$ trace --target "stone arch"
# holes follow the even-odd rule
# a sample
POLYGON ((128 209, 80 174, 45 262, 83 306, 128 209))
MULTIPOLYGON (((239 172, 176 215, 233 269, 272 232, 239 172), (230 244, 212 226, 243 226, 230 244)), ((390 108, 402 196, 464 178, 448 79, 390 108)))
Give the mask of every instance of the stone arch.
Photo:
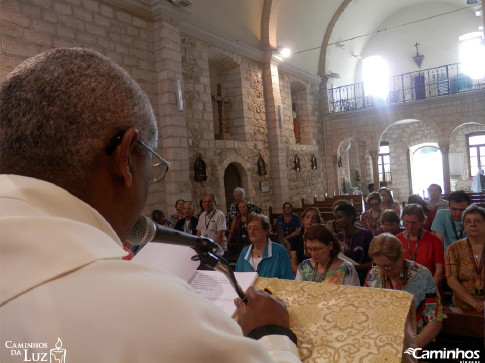
POLYGON ((318 73, 323 79, 327 79, 325 77, 326 71, 326 67, 327 49, 329 41, 335 26, 340 17, 347 7, 353 0, 344 0, 335 13, 330 21, 325 33, 322 43, 320 51, 319 63, 318 68, 318 73))
POLYGON ((412 191, 412 183, 411 156, 410 151, 414 146, 424 144, 434 144, 436 147, 442 137, 442 130, 436 128, 436 124, 434 120, 429 119, 425 120, 415 118, 417 115, 410 114, 406 115, 399 115, 403 118, 391 121, 382 132, 376 146, 378 148, 382 141, 389 142, 390 150, 391 175, 392 181, 387 185, 393 191, 396 201, 405 201, 412 191))
POLYGON ((345 185, 344 181, 348 181, 351 188, 360 188, 360 180, 357 180, 356 175, 357 170, 362 178, 362 169, 361 160, 364 160, 364 154, 361 149, 365 149, 365 142, 355 137, 347 137, 340 142, 337 149, 337 184, 340 193, 349 193, 345 185))
POLYGON ((245 141, 245 136, 243 106, 243 97, 241 73, 240 64, 232 58, 222 53, 214 53, 209 56, 208 63, 211 101, 213 120, 214 138, 220 140, 236 140, 245 141))

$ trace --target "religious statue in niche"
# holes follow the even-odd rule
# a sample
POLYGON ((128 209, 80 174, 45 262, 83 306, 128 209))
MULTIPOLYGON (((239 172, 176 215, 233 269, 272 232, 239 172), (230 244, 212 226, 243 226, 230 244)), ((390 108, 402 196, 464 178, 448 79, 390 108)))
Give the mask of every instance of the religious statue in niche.
POLYGON ((259 154, 259 157, 257 163, 258 175, 263 176, 267 174, 266 168, 265 166, 265 162, 261 154, 259 154))
POLYGON ((293 102, 292 107, 293 124, 295 139, 297 144, 301 143, 300 142, 300 129, 297 112, 296 111, 296 104, 294 103, 293 102))
POLYGON ((294 163, 295 164, 294 168, 298 173, 301 169, 300 162, 300 160, 297 154, 295 154, 294 163))
POLYGON ((311 159, 311 168, 312 170, 316 170, 317 168, 317 160, 314 154, 312 154, 311 159))
POLYGON ((194 180, 202 182, 207 180, 206 168, 206 164, 203 160, 201 156, 201 154, 200 153, 194 164, 194 168, 195 174, 194 180))

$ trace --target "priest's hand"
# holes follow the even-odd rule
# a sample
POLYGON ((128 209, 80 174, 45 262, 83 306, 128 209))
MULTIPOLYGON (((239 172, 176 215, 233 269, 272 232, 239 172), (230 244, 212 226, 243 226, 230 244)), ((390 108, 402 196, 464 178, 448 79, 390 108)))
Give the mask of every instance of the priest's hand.
POLYGON ((236 298, 234 302, 237 307, 237 312, 238 322, 242 329, 244 335, 247 336, 253 329, 268 325, 278 325, 289 329, 289 315, 285 304, 283 300, 277 298, 266 292, 258 290, 251 286, 246 292, 248 302, 244 303, 240 298, 236 298))

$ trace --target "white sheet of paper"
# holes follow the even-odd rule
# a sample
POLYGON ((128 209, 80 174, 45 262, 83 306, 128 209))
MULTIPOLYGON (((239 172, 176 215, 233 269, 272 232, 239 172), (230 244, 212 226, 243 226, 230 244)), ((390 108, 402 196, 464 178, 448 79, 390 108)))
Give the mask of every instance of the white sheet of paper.
MULTIPOLYGON (((228 315, 233 316, 236 310, 234 303, 234 299, 238 296, 235 290, 226 276, 221 271, 215 271, 201 270, 195 272, 188 282, 196 293, 211 301, 228 315)), ((257 272, 241 272, 235 274, 237 280, 242 289, 245 291, 253 284, 257 277, 257 272)))
MULTIPOLYGON (((175 274, 189 283, 196 293, 211 301, 217 306, 230 316, 234 315, 236 309, 233 301, 238 296, 227 277, 221 271, 200 270, 196 270, 200 263, 191 259, 196 253, 191 247, 152 242, 148 242, 135 256, 132 261, 160 269, 175 274)), ((237 280, 244 292, 253 284, 257 277, 257 272, 241 272, 235 274, 237 280)))
POLYGON ((194 272, 200 264, 198 261, 192 261, 191 257, 197 254, 191 247, 152 242, 149 242, 135 255, 132 261, 154 267, 174 274, 186 281, 190 279, 194 272))

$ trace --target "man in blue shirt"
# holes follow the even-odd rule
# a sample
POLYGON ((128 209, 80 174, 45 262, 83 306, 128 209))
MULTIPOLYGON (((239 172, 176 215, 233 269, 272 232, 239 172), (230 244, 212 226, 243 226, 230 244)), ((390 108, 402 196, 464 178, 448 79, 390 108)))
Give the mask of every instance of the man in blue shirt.
POLYGON ((455 191, 449 195, 449 209, 443 209, 438 211, 431 227, 432 233, 438 237, 442 241, 444 250, 446 252, 447 247, 452 243, 467 236, 465 231, 461 222, 462 213, 470 203, 470 196, 463 191, 455 191))

